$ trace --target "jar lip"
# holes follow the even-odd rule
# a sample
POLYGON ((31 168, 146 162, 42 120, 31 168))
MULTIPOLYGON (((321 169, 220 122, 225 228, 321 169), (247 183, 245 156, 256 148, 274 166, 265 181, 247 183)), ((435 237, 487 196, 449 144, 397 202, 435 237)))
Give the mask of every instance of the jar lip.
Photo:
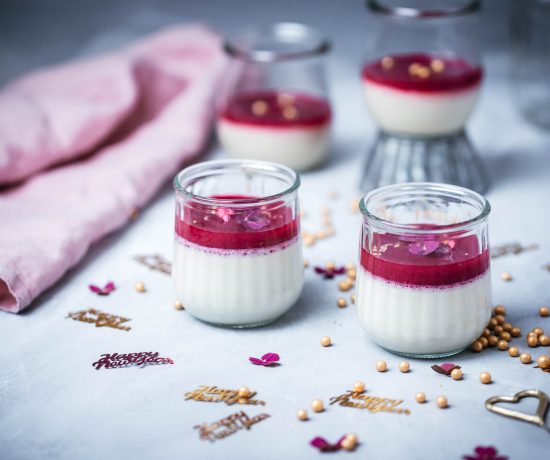
POLYGON ((314 28, 301 23, 285 22, 280 22, 271 24, 247 28, 233 38, 227 38, 222 47, 230 56, 249 61, 258 62, 272 62, 290 60, 318 56, 327 53, 331 47, 330 41, 314 28), (276 43, 295 44, 303 43, 301 47, 294 50, 279 50, 269 49, 265 46, 258 46, 253 43, 246 47, 238 40, 256 40, 261 37, 272 37, 276 43))
POLYGON ((371 11, 382 14, 407 18, 437 18, 467 15, 479 11, 481 6, 481 0, 469 0, 458 6, 444 6, 432 8, 430 7, 424 8, 408 6, 393 6, 385 4, 384 0, 366 0, 367 8, 371 11))
POLYGON ((215 206, 222 205, 226 207, 238 206, 239 207, 251 207, 260 204, 264 205, 280 199, 296 191, 300 185, 300 177, 296 172, 289 168, 280 164, 265 161, 229 159, 230 160, 214 160, 201 162, 185 168, 177 173, 173 181, 173 186, 175 190, 194 202, 206 205, 215 206), (207 196, 192 193, 186 189, 192 181, 210 176, 208 173, 215 173, 217 170, 219 174, 228 169, 236 171, 266 173, 278 173, 287 177, 289 180, 290 185, 281 191, 274 194, 257 197, 245 198, 223 198, 207 196))
POLYGON ((441 183, 423 182, 408 182, 410 183, 394 184, 381 187, 371 191, 361 198, 359 205, 360 210, 365 220, 369 221, 377 227, 390 232, 402 231, 408 234, 421 235, 426 235, 441 234, 466 230, 470 228, 474 225, 486 221, 491 210, 490 202, 480 194, 466 188, 454 185, 441 183), (419 228, 417 223, 401 224, 389 221, 378 216, 369 210, 367 203, 374 198, 396 192, 412 192, 419 191, 437 193, 451 192, 457 195, 467 197, 475 201, 479 204, 480 210, 478 214, 471 218, 451 224, 434 225, 427 229, 419 228))

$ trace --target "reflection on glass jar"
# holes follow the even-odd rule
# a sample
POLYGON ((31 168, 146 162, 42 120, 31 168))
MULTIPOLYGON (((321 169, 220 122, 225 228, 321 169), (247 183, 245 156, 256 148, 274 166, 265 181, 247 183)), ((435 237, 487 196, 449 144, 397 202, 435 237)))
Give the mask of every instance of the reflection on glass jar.
POLYGON ((539 127, 550 129, 550 0, 526 0, 514 3, 515 9, 512 17, 513 59, 512 71, 515 91, 516 103, 526 118, 539 127))
POLYGON ((217 132, 222 147, 231 156, 238 158, 256 159, 277 162, 297 170, 307 170, 322 163, 328 152, 330 137, 331 109, 327 94, 324 70, 324 59, 330 44, 315 30, 302 24, 288 23, 279 23, 271 26, 252 29, 226 41, 225 49, 230 61, 226 77, 219 94, 217 112, 217 132))
POLYGON ((361 200, 360 207, 363 219, 359 266, 357 282, 357 306, 360 323, 372 339, 381 346, 395 353, 419 357, 434 357, 451 355, 460 352, 480 336, 491 316, 491 292, 489 248, 487 226, 490 205, 481 195, 461 187, 432 183, 410 183, 384 187, 373 191, 361 200))
POLYGON ((286 167, 272 163, 253 161, 226 160, 205 162, 183 169, 174 180, 176 203, 174 254, 172 274, 178 298, 190 314, 206 322, 233 327, 249 327, 269 323, 283 314, 296 302, 303 285, 302 243, 300 238, 297 193, 300 182, 296 173, 286 167))

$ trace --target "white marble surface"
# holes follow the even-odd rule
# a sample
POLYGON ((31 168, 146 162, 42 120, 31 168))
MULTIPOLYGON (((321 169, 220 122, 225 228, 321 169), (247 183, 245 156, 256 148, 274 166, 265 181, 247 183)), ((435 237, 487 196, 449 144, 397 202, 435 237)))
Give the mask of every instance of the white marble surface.
MULTIPOLYGON (((259 329, 238 331, 211 327, 172 307, 173 295, 170 277, 134 263, 133 255, 159 253, 170 259, 172 249, 173 199, 169 185, 134 224, 97 245, 83 263, 21 315, 0 314, 0 336, 2 340, 0 383, 0 459, 183 459, 318 458, 321 454, 308 445, 317 434, 333 441, 346 432, 356 432, 362 443, 355 453, 334 453, 330 458, 413 459, 458 459, 478 445, 493 445, 511 459, 546 458, 550 442, 550 434, 540 428, 491 414, 484 409, 485 398, 535 388, 550 394, 550 375, 494 349, 477 355, 466 351, 452 360, 462 365, 466 377, 460 383, 433 373, 429 361, 411 360, 412 372, 403 375, 395 369, 400 360, 370 342, 359 327, 353 306, 338 310, 336 281, 323 281, 308 268, 305 288, 297 305, 275 324, 259 329), (244 384, 255 390, 267 406, 244 408, 251 415, 266 411, 272 418, 215 443, 200 441, 194 426, 203 422, 213 422, 236 411, 241 407, 185 401, 183 394, 203 384, 235 389, 244 384), (349 389, 356 380, 364 380, 371 395, 404 399, 410 415, 365 412, 335 405, 303 424, 296 419, 295 412, 317 398, 328 399, 349 389), (173 365, 96 371, 91 365, 102 353, 156 351, 175 360, 173 365), (67 313, 92 307, 131 318, 131 332, 99 327, 65 318, 67 313), (271 351, 281 354, 281 367, 263 368, 249 364, 247 358, 271 351), (103 283, 112 278, 118 289, 108 297, 98 297, 87 290, 88 283, 103 283), (494 384, 481 386, 477 377, 482 370, 492 372, 494 384), (442 393, 449 398, 450 408, 438 410, 434 398, 442 393), (388 361, 391 370, 381 375, 373 366, 379 358, 388 361), (334 347, 322 348, 318 341, 323 334, 333 337, 334 347), (414 394, 423 390, 430 401, 422 406, 414 402, 414 394), (146 283, 147 293, 139 294, 132 288, 137 280, 146 283)), ((512 103, 505 59, 502 54, 487 57, 489 74, 480 106, 469 127, 472 137, 490 167, 493 185, 488 197, 493 207, 489 230, 493 246, 512 241, 540 244, 538 251, 493 260, 494 301, 507 305, 510 320, 526 331, 537 324, 550 331, 550 318, 538 318, 538 306, 550 303, 550 273, 540 267, 550 262, 549 217, 550 175, 550 136, 522 122, 512 103), (498 275, 506 269, 515 279, 505 284, 498 275)), ((301 203, 308 215, 303 222, 304 228, 317 229, 322 205, 332 208, 337 234, 304 251, 312 266, 330 259, 343 262, 356 258, 360 217, 350 212, 350 200, 357 195, 356 185, 363 154, 373 135, 373 126, 364 108, 357 76, 357 60, 340 51, 331 59, 330 74, 336 113, 333 160, 324 168, 302 176, 301 203), (341 192, 337 201, 326 198, 331 189, 341 192)), ((94 34, 85 47, 92 49, 104 38, 94 34)), ((361 13, 348 11, 341 20, 361 13)), ((515 341, 526 350, 524 338, 515 341)), ((529 350, 536 357, 544 350, 529 350)), ((221 155, 215 147, 209 156, 221 155)))

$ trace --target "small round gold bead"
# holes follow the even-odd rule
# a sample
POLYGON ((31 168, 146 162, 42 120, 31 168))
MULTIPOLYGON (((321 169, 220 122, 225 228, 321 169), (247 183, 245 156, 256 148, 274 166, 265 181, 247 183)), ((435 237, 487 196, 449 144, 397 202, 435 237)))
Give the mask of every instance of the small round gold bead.
POLYGON ((345 439, 352 443, 357 444, 358 440, 358 438, 356 434, 354 433, 348 433, 345 437, 345 439))
POLYGON ((347 270, 347 276, 351 279, 355 280, 356 278, 357 272, 355 268, 352 268, 347 270))
POLYGON ((434 59, 433 61, 432 59, 430 66, 432 70, 436 73, 440 73, 444 71, 445 67, 445 62, 439 59, 434 59))
POLYGON ((487 328, 485 328, 482 334, 482 337, 488 338, 489 337, 491 333, 489 329, 487 328))
POLYGON ((408 362, 407 361, 403 361, 399 363, 399 368, 400 372, 405 373, 409 372, 410 368, 410 366, 408 362))
POLYGON ((497 347, 500 351, 504 351, 508 349, 508 342, 505 340, 499 340, 497 343, 497 347))
POLYGON ((347 270, 356 269, 355 263, 350 261, 345 264, 345 267, 347 270))
POLYGON ((534 335, 529 335, 527 338, 527 342, 528 346, 533 348, 538 346, 539 344, 538 340, 538 336, 534 335))
POLYGON ((183 304, 178 300, 177 300, 173 302, 173 305, 174 309, 179 310, 183 310, 184 308, 183 304))
POLYGON ((550 316, 550 310, 548 306, 543 306, 539 308, 539 315, 542 317, 546 317, 550 316))
POLYGON ((498 324, 497 320, 495 318, 491 318, 489 322, 487 327, 491 330, 493 330, 498 324))
POLYGON ((488 343, 489 347, 493 347, 497 345, 498 341, 498 337, 491 335, 488 339, 488 343))
POLYGON ((472 345, 472 350, 475 352, 480 352, 483 350, 483 346, 481 342, 479 341, 475 341, 472 345))
POLYGON ((524 352, 520 354, 520 359, 521 363, 526 364, 530 364, 532 361, 531 355, 528 353, 524 352))
POLYGON ((356 300, 356 298, 355 294, 351 294, 351 295, 350 299, 352 304, 355 304, 356 300))
POLYGON ((519 337, 521 334, 521 329, 518 327, 513 327, 511 331, 511 335, 514 337, 519 337))
POLYGON ((376 363, 376 367, 377 371, 381 372, 385 372, 387 369, 387 364, 385 361, 381 360, 376 363))
POLYGON ((297 418, 302 421, 304 421, 308 419, 308 415, 306 410, 302 409, 299 409, 297 413, 297 418))
POLYGON ((492 379, 491 374, 487 372, 482 372, 479 377, 481 383, 483 384, 487 384, 491 383, 492 379))
POLYGON ((438 396, 436 400, 438 407, 443 409, 448 407, 448 399, 444 396, 438 396))
POLYGON ((513 327, 510 323, 506 322, 502 325, 504 330, 505 331, 510 333, 513 328, 513 327))
POLYGON ((543 346, 546 346, 550 345, 550 337, 546 335, 542 335, 538 337, 539 344, 543 346))
POLYGON ((363 393, 365 390, 365 386, 364 382, 360 381, 358 381, 354 383, 353 388, 354 392, 361 393, 363 393))
POLYGON ((251 390, 248 387, 244 386, 242 386, 238 391, 238 395, 240 398, 244 398, 246 399, 250 397, 252 393, 251 394, 251 390))
POLYGON ((268 110, 268 106, 266 102, 261 100, 257 100, 252 104, 251 109, 252 113, 257 116, 260 116, 265 114, 268 110))
POLYGON ((323 336, 320 341, 320 342, 323 347, 327 347, 331 346, 332 342, 331 338, 328 336, 323 336))
POLYGON ((509 332, 503 331, 499 336, 500 339, 503 340, 507 341, 507 342, 511 340, 511 334, 509 332))
POLYGON ((489 342, 487 338, 483 336, 479 338, 478 338, 477 342, 478 341, 482 344, 483 348, 489 347, 488 346, 489 342))
POLYGON ((544 334, 544 332, 542 328, 538 327, 535 328, 531 331, 538 336, 540 336, 544 334))
POLYGON ((309 261, 306 259, 305 258, 303 262, 304 268, 308 268, 309 266, 309 261))
POLYGON ((426 401, 426 397, 425 393, 421 392, 418 392, 415 396, 416 402, 420 403, 424 403, 426 401))
POLYGON ((345 438, 345 439, 341 441, 340 445, 344 450, 351 451, 355 449, 356 445, 356 443, 345 438))
POLYGON ((506 314, 506 310, 504 306, 502 305, 497 305, 494 309, 494 314, 497 315, 504 315, 506 314))
POLYGON ((453 380, 461 380, 463 376, 461 369, 455 368, 457 369, 453 369, 451 373, 451 376, 453 380))
POLYGON ((335 263, 332 261, 327 261, 325 264, 326 269, 329 270, 334 270, 336 267, 335 263))
POLYGON ((353 283, 349 280, 343 280, 338 283, 338 286, 339 290, 344 292, 348 291, 353 287, 353 283))
POLYGON ((497 315, 496 314, 495 319, 496 319, 498 324, 501 325, 503 325, 505 323, 505 319, 504 315, 499 315, 501 314, 497 315))
POLYGON ((390 56, 385 56, 381 61, 382 68, 386 70, 387 70, 391 69, 394 65, 394 58, 390 56))
POLYGON ((507 282, 512 280, 513 278, 511 274, 508 272, 506 271, 501 274, 502 281, 507 281, 507 282))
POLYGON ((546 369, 550 368, 550 357, 549 357, 545 355, 542 355, 538 357, 536 361, 538 365, 541 369, 546 369))
POLYGON ((141 293, 145 292, 146 289, 144 283, 142 282, 137 282, 134 287, 137 292, 141 292, 141 293))
POLYGON ((322 412, 324 409, 324 404, 322 400, 318 399, 312 401, 311 406, 313 411, 317 413, 322 412))
POLYGON ((519 349, 517 346, 513 346, 509 348, 508 352, 509 356, 514 357, 520 356, 519 355, 519 349))
POLYGON ((504 331, 502 326, 501 325, 497 325, 493 330, 496 335, 499 335, 504 331))
POLYGON ((343 308, 347 307, 347 303, 346 299, 342 298, 338 298, 337 300, 337 304, 338 308, 343 308))

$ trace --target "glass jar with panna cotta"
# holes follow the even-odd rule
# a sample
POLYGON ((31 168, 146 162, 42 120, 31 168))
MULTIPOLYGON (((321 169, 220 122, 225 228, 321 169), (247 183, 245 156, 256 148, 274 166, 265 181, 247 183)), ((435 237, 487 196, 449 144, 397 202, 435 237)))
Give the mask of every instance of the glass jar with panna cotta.
POLYGON ((330 47, 329 42, 313 28, 297 23, 277 23, 272 25, 252 28, 227 39, 224 48, 229 60, 227 72, 219 91, 217 103, 217 134, 222 147, 231 157, 277 162, 298 171, 308 170, 321 164, 328 154, 330 142, 331 108, 327 93, 324 66, 325 57, 330 47))
POLYGON ((172 275, 178 298, 190 314, 206 322, 229 327, 254 327, 272 322, 292 307, 300 295, 304 283, 302 246, 299 229, 298 199, 299 177, 295 172, 281 165, 265 162, 242 160, 205 161, 180 171, 174 180, 176 204, 174 253, 172 275))
POLYGON ((461 187, 434 183, 408 183, 382 187, 367 194, 359 203, 363 221, 357 284, 357 306, 360 323, 372 340, 392 352, 406 356, 432 358, 453 355, 465 349, 481 335, 491 316, 491 289, 488 232, 487 224, 490 208, 488 201, 477 193, 461 187))

